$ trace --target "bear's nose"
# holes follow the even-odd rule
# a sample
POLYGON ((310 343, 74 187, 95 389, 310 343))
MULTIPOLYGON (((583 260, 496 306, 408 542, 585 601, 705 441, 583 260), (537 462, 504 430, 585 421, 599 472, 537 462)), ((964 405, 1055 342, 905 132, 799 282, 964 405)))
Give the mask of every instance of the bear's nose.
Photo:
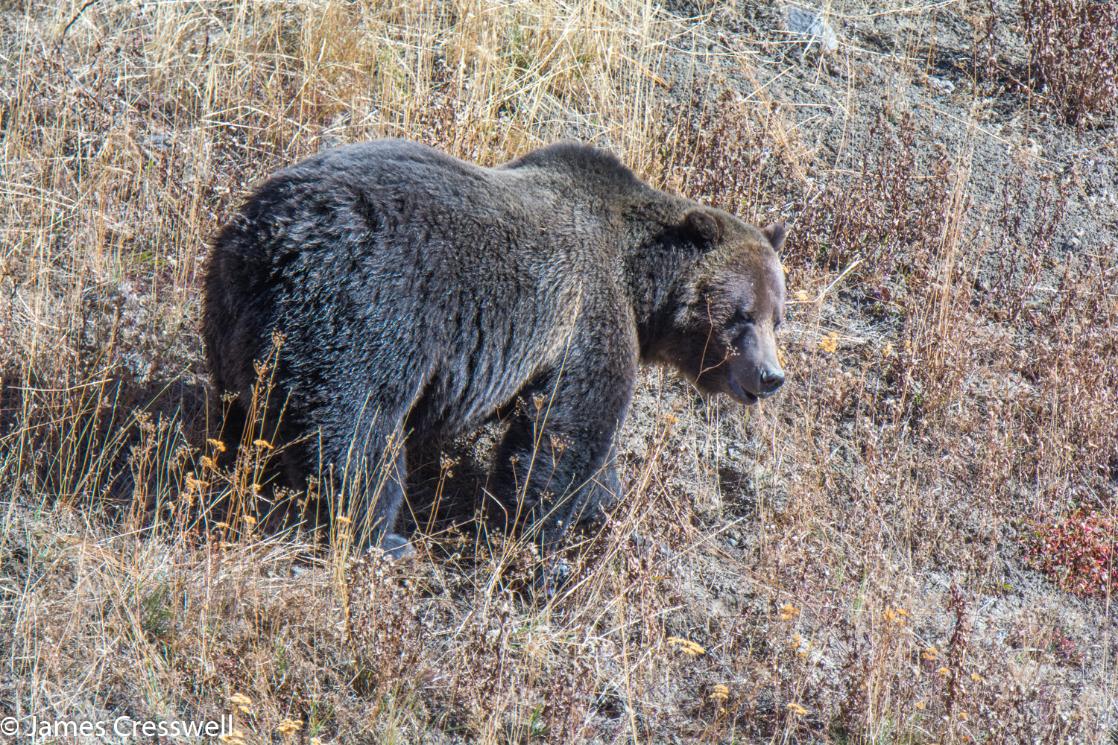
POLYGON ((766 393, 770 393, 774 392, 781 387, 785 379, 783 371, 776 369, 766 369, 761 372, 760 380, 763 388, 766 393))

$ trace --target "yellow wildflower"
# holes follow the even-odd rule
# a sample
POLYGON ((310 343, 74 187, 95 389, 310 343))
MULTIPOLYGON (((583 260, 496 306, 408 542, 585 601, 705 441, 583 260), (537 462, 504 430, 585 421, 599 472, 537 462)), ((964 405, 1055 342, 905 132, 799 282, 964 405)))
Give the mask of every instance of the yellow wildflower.
POLYGON ((229 703, 242 713, 247 714, 251 713, 250 708, 252 705, 252 701, 248 697, 241 693, 238 692, 233 694, 229 698, 229 703))
POLYGON ((300 719, 283 719, 277 727, 278 732, 283 735, 291 735, 301 730, 304 722, 300 719))
POLYGON ((696 642, 680 637, 671 636, 666 640, 669 644, 674 646, 680 651, 689 656, 701 656, 706 652, 705 648, 696 642))

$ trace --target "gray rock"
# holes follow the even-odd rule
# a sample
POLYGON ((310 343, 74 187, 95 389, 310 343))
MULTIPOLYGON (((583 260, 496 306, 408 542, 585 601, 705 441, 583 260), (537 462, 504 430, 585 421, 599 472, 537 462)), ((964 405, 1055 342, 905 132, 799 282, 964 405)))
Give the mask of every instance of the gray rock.
POLYGON ((956 86, 954 82, 945 78, 934 76, 928 76, 928 82, 930 86, 943 93, 949 95, 954 92, 956 86))
POLYGON ((838 49, 838 40, 837 35, 831 26, 826 21, 822 12, 792 6, 788 6, 787 11, 787 23, 788 29, 792 34, 802 37, 807 43, 804 53, 817 44, 822 54, 830 54, 838 49))

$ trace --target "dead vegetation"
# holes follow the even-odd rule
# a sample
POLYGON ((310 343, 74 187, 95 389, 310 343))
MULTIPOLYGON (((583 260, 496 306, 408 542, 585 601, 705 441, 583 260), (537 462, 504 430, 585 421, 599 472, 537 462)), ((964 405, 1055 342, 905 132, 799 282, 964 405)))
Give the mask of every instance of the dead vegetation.
MULTIPOLYGON (((235 716, 239 742, 1104 742, 1116 726, 1111 600, 1118 459, 1118 251, 1106 203, 1072 246, 1068 216, 1083 175, 1014 149, 993 197, 976 178, 978 125, 947 145, 930 137, 921 109, 873 103, 848 167, 811 142, 813 120, 774 100, 758 56, 733 7, 705 3, 690 9, 635 2, 230 2, 24 4, 0 9, 0 187, 0 625, 13 631, 0 642, 0 715, 83 719, 235 716), (222 466, 221 400, 206 386, 195 325, 205 242, 250 185, 277 167, 331 144, 381 136, 409 136, 488 164, 567 135, 607 145, 649 179, 761 222, 781 213, 793 222, 785 261, 795 302, 783 348, 791 381, 779 398, 749 412, 699 398, 669 375, 647 372, 622 444, 626 498, 604 531, 570 550, 576 579, 556 598, 535 594, 533 551, 461 516, 425 515, 419 560, 395 565, 352 555, 339 522, 331 535, 269 532, 261 475, 272 444, 248 441, 231 467, 222 466)), ((1025 3, 1051 36, 1023 36, 1051 101, 1106 116, 1115 78, 1094 25, 1079 45, 1066 41, 1078 13, 1106 13, 1104 3, 1025 3)), ((442 461, 434 494, 471 489, 468 462, 442 461)), ((910 9, 850 4, 839 18, 910 9)))
POLYGON ((1087 0, 1025 0, 1022 4, 1021 13, 1028 50, 1030 76, 1057 111, 1073 125, 1092 115, 1108 115, 1118 110, 1118 7, 1111 3, 1091 2, 1087 0))

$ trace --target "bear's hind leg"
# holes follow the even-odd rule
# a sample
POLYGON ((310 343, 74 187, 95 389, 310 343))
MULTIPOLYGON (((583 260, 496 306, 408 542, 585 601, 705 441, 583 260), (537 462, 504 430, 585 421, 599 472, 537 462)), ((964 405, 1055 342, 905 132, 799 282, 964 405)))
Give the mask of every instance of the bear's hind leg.
POLYGON ((400 510, 404 497, 404 486, 406 482, 406 452, 401 443, 393 443, 394 437, 388 437, 389 443, 378 453, 368 452, 366 456, 366 470, 364 496, 355 503, 353 513, 353 529, 356 543, 364 547, 380 546, 391 558, 403 558, 414 553, 406 538, 395 532, 400 510))
POLYGON ((348 519, 341 523, 353 538, 353 545, 364 548, 379 547, 395 559, 409 555, 413 551, 405 538, 394 532, 404 496, 407 472, 403 430, 401 420, 388 425, 388 417, 378 422, 374 420, 370 426, 350 429, 355 434, 333 448, 333 457, 326 460, 332 464, 333 510, 335 516, 348 519))

